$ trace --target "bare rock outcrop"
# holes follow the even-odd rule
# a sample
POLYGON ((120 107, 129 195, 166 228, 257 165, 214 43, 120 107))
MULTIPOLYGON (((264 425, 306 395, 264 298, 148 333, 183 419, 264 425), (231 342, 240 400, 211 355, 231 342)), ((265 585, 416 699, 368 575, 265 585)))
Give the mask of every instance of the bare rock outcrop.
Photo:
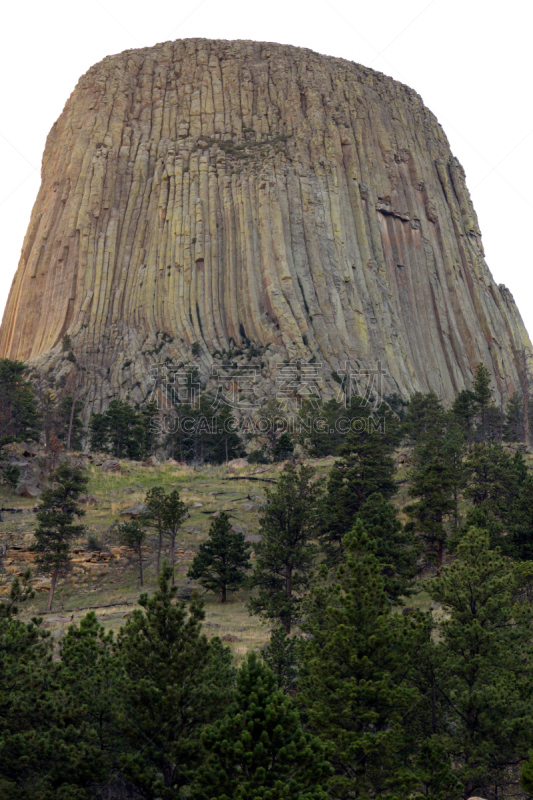
POLYGON ((0 332, 0 355, 29 361, 67 383, 83 371, 85 409, 104 409, 113 394, 139 401, 149 396, 154 365, 195 362, 205 377, 228 351, 259 360, 264 380, 275 382, 275 372, 288 358, 320 364, 327 382, 348 363, 368 368, 382 362, 388 391, 434 390, 447 400, 467 385, 479 360, 491 369, 498 389, 506 393, 519 387, 517 353, 531 345, 510 291, 495 284, 486 264, 478 224, 461 166, 452 154, 442 128, 414 90, 364 66, 289 46, 251 42, 189 39, 110 56, 91 68, 80 80, 48 137, 42 163, 42 179, 0 332), (61 339, 68 332, 74 355, 62 352, 61 339))

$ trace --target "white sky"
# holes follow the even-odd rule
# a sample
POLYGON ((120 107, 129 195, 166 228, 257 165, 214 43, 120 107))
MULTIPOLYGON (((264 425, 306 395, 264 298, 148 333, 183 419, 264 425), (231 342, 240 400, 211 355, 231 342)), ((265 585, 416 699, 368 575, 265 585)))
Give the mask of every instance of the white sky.
POLYGON ((466 169, 467 181, 479 218, 488 264, 497 282, 509 286, 533 339, 533 305, 529 299, 533 283, 533 249, 529 240, 533 202, 530 188, 533 184, 533 120, 531 48, 532 5, 524 0, 379 0, 272 0, 261 4, 239 0, 187 0, 172 3, 165 0, 94 0, 90 3, 32 0, 28 3, 10 3, 3 6, 0 45, 0 315, 5 304, 38 188, 40 163, 47 134, 81 75, 93 64, 110 54, 171 39, 197 37, 281 42, 352 60, 383 72, 414 88, 443 125, 454 153, 466 169))

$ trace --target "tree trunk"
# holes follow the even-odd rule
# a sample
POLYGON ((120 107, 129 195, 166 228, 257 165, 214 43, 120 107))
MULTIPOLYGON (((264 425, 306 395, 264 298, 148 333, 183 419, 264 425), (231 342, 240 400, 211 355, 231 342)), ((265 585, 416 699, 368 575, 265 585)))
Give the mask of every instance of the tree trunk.
POLYGON ((140 548, 139 553, 139 558, 140 578, 140 586, 143 587, 143 564, 142 555, 142 551, 140 548))
POLYGON ((53 570, 52 573, 50 590, 47 604, 46 608, 46 612, 51 612, 52 608, 53 599, 56 586, 59 568, 57 565, 53 570))
MULTIPOLYGON (((291 599, 292 595, 292 569, 289 565, 286 568, 286 597, 291 599)), ((291 620, 289 616, 289 619, 283 623, 286 634, 289 634, 291 630, 291 620)))
POLYGON ((443 542, 441 539, 437 539, 437 575, 440 575, 443 563, 443 542))
POLYGON ((172 584, 174 587, 175 583, 175 574, 174 570, 175 558, 175 540, 176 536, 175 534, 171 534, 171 557, 172 579, 172 584))
POLYGON ((527 448, 530 444, 529 419, 529 398, 526 383, 526 390, 524 394, 524 418, 525 438, 525 442, 527 448))
POLYGON ((73 420, 77 398, 77 388, 73 393, 73 397, 70 414, 69 421, 68 433, 67 438, 67 452, 70 452, 71 446, 71 438, 72 434, 73 420))
POLYGON ((159 576, 160 572, 160 563, 162 544, 162 532, 160 528, 159 527, 158 540, 157 559, 156 568, 157 572, 157 576, 159 576))
POLYGON ((221 588, 221 603, 226 603, 227 599, 227 591, 226 586, 224 583, 221 588))

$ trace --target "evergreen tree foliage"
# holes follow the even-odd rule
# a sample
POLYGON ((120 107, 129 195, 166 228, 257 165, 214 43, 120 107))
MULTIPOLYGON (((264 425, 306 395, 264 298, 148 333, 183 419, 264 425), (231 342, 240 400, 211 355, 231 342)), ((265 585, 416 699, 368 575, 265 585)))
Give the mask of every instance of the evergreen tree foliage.
POLYGON ((312 482, 314 468, 304 466, 296 468, 288 463, 280 475, 276 491, 267 490, 267 505, 260 520, 260 532, 263 538, 256 546, 256 560, 252 581, 257 590, 249 602, 251 612, 282 624, 288 634, 294 619, 298 617, 302 596, 308 587, 310 575, 318 550, 315 541, 319 531, 322 488, 321 482, 312 482))
POLYGON ((406 761, 410 746, 408 732, 403 723, 419 700, 418 692, 407 680, 417 643, 418 630, 411 619, 391 612, 391 606, 385 594, 379 563, 373 554, 371 544, 359 519, 353 530, 346 535, 344 543, 346 563, 338 568, 334 581, 315 588, 306 604, 304 631, 309 635, 301 643, 301 666, 298 697, 305 708, 311 731, 320 736, 326 747, 326 755, 334 766, 335 774, 330 787, 331 796, 341 798, 382 798, 404 800, 416 784, 416 777, 406 761))
POLYGON ((519 392, 515 392, 509 399, 505 411, 504 436, 505 441, 510 442, 523 442, 525 439, 523 401, 523 397, 519 392))
POLYGON ((158 443, 159 437, 159 427, 158 423, 160 414, 156 400, 152 400, 147 403, 145 407, 141 409, 140 416, 140 425, 143 431, 143 439, 141 448, 143 457, 149 456, 153 454, 158 443))
POLYGON ((475 430, 476 405, 474 393, 470 390, 462 390, 456 397, 452 407, 452 415, 454 420, 462 429, 469 451, 470 451, 474 440, 475 430))
POLYGON ((156 529, 158 537, 157 549, 156 572, 159 576, 160 569, 162 545, 164 533, 164 527, 163 514, 165 491, 162 486, 153 486, 147 492, 144 502, 147 508, 146 513, 142 515, 142 521, 145 525, 156 529))
POLYGON ((42 628, 40 619, 25 623, 16 618, 18 603, 31 596, 25 575, 26 586, 21 587, 18 581, 14 581, 9 602, 0 604, 0 793, 3 800, 91 800, 92 794, 91 787, 106 775, 106 763, 99 748, 95 733, 86 717, 86 710, 79 697, 80 685, 75 693, 64 691, 61 677, 63 665, 54 661, 52 639, 42 628))
POLYGON ((443 604, 450 615, 439 625, 439 674, 438 691, 443 700, 445 712, 441 720, 443 744, 450 755, 465 798, 471 795, 493 796, 495 791, 500 795, 514 778, 508 769, 526 758, 530 740, 531 699, 533 672, 533 656, 530 631, 532 612, 530 604, 517 605, 513 599, 520 586, 517 568, 490 546, 489 538, 486 532, 474 528, 469 530, 457 547, 457 561, 443 569, 441 576, 430 582, 430 592, 433 599, 443 604))
POLYGON ((522 768, 520 784, 521 788, 531 796, 533 793, 533 751, 530 751, 528 760, 525 763, 522 768))
POLYGON ((208 540, 200 544, 198 552, 188 573, 188 577, 199 582, 204 587, 214 592, 218 592, 222 603, 226 602, 228 590, 233 591, 241 587, 246 580, 246 571, 251 568, 250 555, 250 545, 245 543, 244 533, 232 530, 232 525, 228 516, 225 512, 221 512, 219 516, 213 521, 210 527, 208 540))
POLYGON ((350 410, 354 424, 339 451, 342 457, 333 465, 328 480, 324 506, 322 538, 323 545, 330 560, 338 560, 342 554, 341 542, 346 532, 353 526, 356 515, 370 495, 379 492, 387 501, 396 493, 396 485, 394 478, 395 466, 392 453, 399 440, 399 421, 388 409, 381 409, 378 418, 374 417, 372 409, 369 405, 357 401, 352 403, 350 410))
POLYGON ((221 464, 230 460, 245 456, 245 450, 240 436, 237 431, 237 426, 236 421, 228 405, 223 404, 217 411, 215 420, 216 432, 210 445, 207 460, 212 463, 221 464))
POLYGON ((171 569, 165 563, 159 577, 159 590, 152 596, 142 595, 139 601, 140 609, 136 609, 118 635, 118 650, 122 671, 118 684, 118 724, 128 746, 120 758, 122 772, 145 798, 167 800, 189 796, 184 793, 197 772, 203 756, 201 734, 204 727, 222 717, 230 700, 234 677, 229 649, 223 647, 218 639, 208 640, 201 632, 201 623, 204 617, 202 604, 194 597, 187 611, 185 603, 175 603, 176 588, 171 585, 171 569))
POLYGON ((488 418, 488 412, 493 400, 493 395, 491 387, 491 378, 490 373, 486 367, 481 363, 479 363, 474 374, 473 387, 473 393, 477 414, 480 420, 481 438, 482 442, 486 442, 489 434, 488 418))
POLYGON ((132 550, 138 558, 139 566, 139 572, 140 586, 143 587, 143 555, 146 542, 146 532, 142 523, 138 520, 132 520, 128 522, 120 523, 118 527, 119 531, 119 537, 122 544, 132 550))
POLYGON ((144 444, 145 432, 142 418, 128 403, 118 400, 112 400, 108 409, 105 413, 107 430, 107 447, 110 453, 117 458, 127 458, 135 460, 144 456, 144 444))
POLYGON ((291 698, 278 689, 274 675, 255 653, 250 653, 238 673, 236 697, 225 718, 217 724, 206 729, 203 734, 203 744, 209 755, 198 775, 193 796, 202 800, 302 800, 327 800, 326 784, 330 773, 330 768, 324 757, 324 749, 318 740, 303 731, 298 713, 291 698))
POLYGON ((55 428, 56 434, 61 442, 66 446, 67 444, 71 413, 72 415, 72 426, 70 444, 72 450, 82 450, 82 438, 84 431, 83 423, 80 415, 83 409, 83 402, 80 400, 75 400, 71 395, 67 395, 61 401, 59 406, 55 428))
POLYGON ((125 746, 116 723, 116 690, 120 672, 119 662, 114 653, 114 638, 112 630, 106 633, 104 628, 98 621, 95 613, 91 611, 80 621, 79 626, 70 626, 60 645, 60 657, 59 684, 67 702, 75 708, 83 708, 83 722, 88 728, 88 736, 95 759, 99 767, 98 771, 104 778, 112 769, 117 767, 120 753, 125 746))
POLYGON ((333 398, 326 402, 313 398, 304 400, 299 415, 299 419, 301 432, 298 437, 298 441, 310 457, 319 458, 337 454, 344 439, 342 429, 343 409, 342 404, 333 398))
POLYGON ((432 556, 436 556, 437 568, 441 568, 447 535, 446 520, 452 517, 457 518, 457 507, 459 491, 464 482, 463 456, 464 452, 464 439, 461 429, 454 420, 454 416, 445 412, 443 408, 434 406, 431 422, 419 435, 411 457, 409 496, 418 500, 403 509, 411 519, 406 527, 408 531, 416 532, 426 543, 432 556))
POLYGON ((284 628, 280 626, 273 630, 269 642, 262 650, 262 655, 265 662, 275 675, 278 688, 291 695, 295 692, 297 677, 297 666, 298 660, 296 646, 296 638, 288 636, 284 628))
POLYGON ((504 523, 507 519, 508 513, 519 494, 520 488, 527 475, 527 469, 522 455, 518 452, 513 456, 506 452, 499 443, 476 444, 464 463, 467 479, 467 483, 464 493, 465 497, 471 500, 475 506, 493 514, 504 523))
POLYGON ((194 406, 183 402, 174 408, 172 418, 169 422, 166 444, 170 448, 171 454, 178 456, 179 460, 196 464, 211 463, 219 464, 244 455, 244 447, 239 433, 237 424, 229 406, 225 404, 218 405, 215 398, 202 394, 194 406))
POLYGON ((279 438, 274 449, 273 456, 275 461, 282 461, 292 459, 294 454, 294 443, 290 435, 286 432, 283 432, 279 438))
POLYGON ((10 489, 11 493, 15 490, 19 482, 22 473, 20 468, 16 465, 11 464, 7 464, 2 467, 1 475, 3 479, 6 483, 10 489))
POLYGON ((172 574, 172 583, 174 586, 175 578, 174 570, 175 562, 176 539, 179 531, 188 514, 187 505, 180 500, 179 490, 174 490, 160 498, 159 512, 163 530, 169 542, 170 558, 170 566, 172 574))
POLYGON ((499 531, 500 535, 498 543, 503 553, 519 561, 533 561, 533 477, 529 474, 520 486, 518 496, 513 502, 506 519, 507 525, 507 531, 504 531, 503 521, 499 531), (505 532, 506 536, 502 535, 505 532))
POLYGON ((440 428, 442 424, 442 418, 445 413, 440 398, 432 391, 426 394, 420 392, 416 392, 411 396, 402 424, 402 432, 408 439, 411 444, 416 444, 420 438, 426 439, 430 436, 436 427, 440 428))
POLYGON ((139 411, 126 402, 114 399, 110 403, 106 412, 92 414, 89 424, 89 441, 91 450, 107 452, 117 458, 125 458, 133 460, 141 460, 152 453, 158 443, 159 427, 158 421, 159 413, 156 402, 152 401, 139 411))
POLYGON ((33 388, 26 378, 27 367, 24 363, 4 358, 0 360, 0 447, 4 444, 15 441, 38 441, 42 423, 41 418, 36 405, 33 388))
POLYGON ((412 591, 411 583, 417 571, 417 543, 413 534, 405 530, 398 519, 396 508, 380 494, 376 492, 368 498, 355 518, 361 521, 366 532, 372 541, 374 548, 373 552, 380 565, 380 573, 383 579, 385 593, 389 599, 396 603, 401 602, 400 597, 410 595, 412 591))
POLYGON ((105 413, 97 413, 93 412, 89 422, 89 447, 92 452, 108 452, 108 422, 105 413))
POLYGON ((48 488, 43 491, 36 516, 38 524, 35 534, 35 551, 37 555, 37 563, 42 570, 51 573, 51 586, 46 610, 51 609, 58 576, 66 569, 70 561, 69 551, 72 539, 83 534, 84 526, 74 523, 74 518, 83 516, 85 512, 76 502, 80 494, 86 489, 88 478, 80 469, 71 467, 68 462, 63 462, 51 477, 54 488, 48 488))

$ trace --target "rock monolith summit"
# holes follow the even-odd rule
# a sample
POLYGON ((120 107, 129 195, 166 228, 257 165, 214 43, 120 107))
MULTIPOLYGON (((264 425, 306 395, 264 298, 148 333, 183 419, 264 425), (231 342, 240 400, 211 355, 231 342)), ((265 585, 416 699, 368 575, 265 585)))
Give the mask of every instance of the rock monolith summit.
POLYGON ((350 363, 371 369, 379 361, 386 374, 386 390, 404 395, 432 389, 447 401, 470 383, 473 369, 482 360, 491 370, 497 389, 506 395, 519 387, 519 352, 532 347, 510 291, 495 283, 485 262, 481 236, 461 165, 453 156, 442 128, 416 92, 389 77, 354 63, 290 46, 254 42, 189 39, 109 56, 91 68, 80 80, 48 137, 42 163, 42 179, 0 331, 0 356, 29 361, 44 372, 69 381, 82 365, 86 406, 100 411, 113 395, 140 401, 149 395, 154 365, 195 363, 205 378, 224 357, 258 360, 266 384, 275 387, 275 372, 287 362, 304 361, 320 365, 327 384, 350 363), (76 361, 62 350, 61 339, 68 333, 76 361))

